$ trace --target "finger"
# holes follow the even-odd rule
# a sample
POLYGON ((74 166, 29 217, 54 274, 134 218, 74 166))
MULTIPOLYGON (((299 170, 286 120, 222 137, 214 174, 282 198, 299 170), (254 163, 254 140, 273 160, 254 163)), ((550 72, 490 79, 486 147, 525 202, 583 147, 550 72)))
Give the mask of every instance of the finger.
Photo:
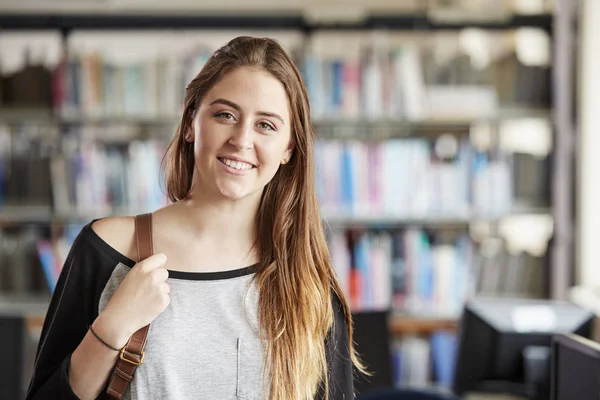
POLYGON ((159 268, 165 265, 167 260, 167 256, 163 253, 159 253, 154 255, 153 255, 139 262, 145 270, 151 270, 159 268))
POLYGON ((169 275, 168 270, 164 268, 158 268, 156 269, 151 271, 152 278, 154 283, 160 283, 164 282, 168 279, 169 275))

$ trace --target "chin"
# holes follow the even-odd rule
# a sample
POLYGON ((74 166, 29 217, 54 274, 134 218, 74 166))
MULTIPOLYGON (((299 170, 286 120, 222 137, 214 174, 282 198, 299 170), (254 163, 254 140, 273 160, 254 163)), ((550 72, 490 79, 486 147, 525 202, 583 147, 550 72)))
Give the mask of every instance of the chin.
POLYGON ((225 199, 232 201, 238 201, 253 195, 256 194, 256 191, 245 188, 235 187, 237 188, 229 187, 220 187, 219 190, 220 195, 225 199))
POLYGON ((221 191, 221 195, 223 199, 230 201, 238 201, 243 199, 248 195, 243 193, 242 193, 222 192, 221 191))

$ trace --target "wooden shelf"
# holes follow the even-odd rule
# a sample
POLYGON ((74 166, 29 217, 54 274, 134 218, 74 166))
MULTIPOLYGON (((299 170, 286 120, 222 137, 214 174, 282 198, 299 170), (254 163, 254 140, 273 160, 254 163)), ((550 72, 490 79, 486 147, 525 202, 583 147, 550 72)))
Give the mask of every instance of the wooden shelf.
MULTIPOLYGON (((389 322, 389 330, 392 335, 421 334, 429 334, 437 330, 448 330, 455 331, 457 324, 457 320, 450 318, 425 318, 414 316, 410 317, 398 316, 393 316, 389 322)), ((45 315, 36 313, 25 316, 28 329, 33 330, 40 329, 43 325, 45 315)))
MULTIPOLYGON (((388 321, 389 330, 392 335, 421 334, 430 334, 437 330, 448 330, 455 331, 459 317, 451 315, 415 315, 391 314, 388 321)), ((0 315, 19 315, 25 317, 26 325, 29 331, 36 332, 42 328, 49 301, 47 297, 20 298, 0 296, 0 315)))
POLYGON ((394 335, 417 334, 428 334, 438 330, 455 330, 457 326, 458 320, 456 317, 446 316, 435 317, 435 316, 400 315, 391 315, 389 321, 389 332, 394 335))
MULTIPOLYGON (((489 215, 469 212, 443 215, 414 216, 378 215, 369 216, 335 215, 324 213, 323 218, 324 224, 332 228, 388 227, 418 226, 445 227, 456 229, 461 229, 475 222, 486 222, 493 223, 498 222, 509 216, 537 214, 551 215, 552 209, 545 207, 524 207, 518 206, 508 212, 496 215, 489 215)), ((151 211, 147 209, 123 208, 110 209, 112 208, 84 211, 74 211, 69 213, 59 212, 54 212, 50 206, 11 206, 0 207, 0 224, 54 223, 83 222, 88 222, 93 219, 111 216, 134 215, 151 211)))
POLYGON ((29 315, 25 317, 25 323, 28 330, 28 331, 33 332, 37 332, 41 330, 45 319, 45 315, 29 315))
POLYGON ((68 212, 54 212, 51 206, 15 206, 12 205, 0 207, 0 224, 26 224, 31 223, 36 224, 41 223, 43 224, 72 222, 79 223, 88 222, 94 219, 111 216, 134 215, 144 213, 149 211, 149 209, 123 208, 101 208, 94 210, 83 211, 75 210, 68 212))
MULTIPOLYGON (((505 120, 517 118, 541 118, 550 119, 552 115, 551 111, 546 109, 522 107, 518 108, 501 108, 491 115, 467 114, 458 115, 452 118, 437 118, 433 117, 421 120, 410 120, 403 118, 389 118, 385 117, 369 118, 361 116, 351 117, 332 117, 316 118, 312 121, 319 139, 341 139, 382 140, 394 138, 419 137, 435 137, 446 134, 463 137, 469 135, 471 125, 477 121, 499 122, 505 120)), ((47 126, 74 125, 125 126, 138 129, 137 133, 128 134, 142 136, 143 132, 152 131, 151 137, 169 139, 173 128, 179 123, 179 115, 133 115, 93 116, 87 115, 59 116, 49 109, 22 109, 0 108, 0 123, 17 124, 24 123, 43 124, 47 126)), ((96 137, 101 141, 114 141, 120 139, 111 135, 96 137)), ((127 135, 123 133, 123 140, 132 140, 127 135)))
MULTIPOLYGON (((439 315, 441 316, 429 315, 422 316, 416 315, 397 315, 392 314, 388 320, 389 330, 392 335, 419 334, 429 334, 437 330, 455 330, 458 322, 458 317, 449 315, 439 315)), ((48 299, 41 299, 33 301, 13 301, 6 298, 0 302, 0 314, 21 315, 25 317, 26 323, 29 330, 39 330, 43 326, 45 315, 48 305, 48 299)))
POLYGON ((50 295, 4 295, 0 292, 0 316, 44 316, 50 303, 50 295))
POLYGON ((2 295, 0 292, 0 317, 4 316, 11 317, 23 317, 25 320, 25 324, 28 331, 38 335, 41 331, 50 301, 50 295, 2 295))
POLYGON ((456 229, 461 229, 478 222, 497 223, 502 221, 508 217, 520 215, 551 215, 553 211, 549 208, 540 206, 525 207, 517 205, 512 209, 504 213, 492 214, 487 214, 475 212, 451 213, 431 214, 420 216, 379 215, 367 216, 335 215, 324 213, 324 222, 328 227, 335 228, 341 228, 382 227, 387 228, 411 226, 421 226, 456 229))

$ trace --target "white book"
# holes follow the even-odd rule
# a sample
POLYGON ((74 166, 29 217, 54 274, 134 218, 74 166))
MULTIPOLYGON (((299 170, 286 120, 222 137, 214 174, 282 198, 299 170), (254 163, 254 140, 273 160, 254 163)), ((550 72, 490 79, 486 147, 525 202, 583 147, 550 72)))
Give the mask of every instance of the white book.
POLYGON ((455 268, 455 248, 450 245, 439 245, 432 248, 432 252, 434 273, 434 302, 435 311, 441 314, 450 314, 457 311, 457 300, 453 293, 453 289, 455 278, 457 272, 455 268))
POLYGON ((406 46, 403 51, 401 74, 401 78, 404 96, 403 104, 406 111, 406 115, 409 120, 419 120, 425 118, 429 115, 425 84, 422 69, 421 60, 418 47, 413 46, 406 46))

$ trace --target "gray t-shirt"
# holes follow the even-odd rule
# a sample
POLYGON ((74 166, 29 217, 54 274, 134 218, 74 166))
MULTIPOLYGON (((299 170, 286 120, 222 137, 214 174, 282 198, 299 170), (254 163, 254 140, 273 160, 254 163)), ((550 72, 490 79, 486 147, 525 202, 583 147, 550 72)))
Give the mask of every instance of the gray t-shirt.
MULTIPOLYGON (((150 325, 144 363, 136 369, 135 376, 124 396, 124 400, 168 399, 238 399, 259 400, 267 397, 267 391, 262 385, 264 350, 259 337, 258 317, 257 312, 258 293, 252 279, 254 275, 251 268, 212 273, 186 273, 171 271, 169 278, 171 303, 150 325)), ((120 263, 114 270, 100 298, 99 307, 100 313, 131 268, 120 263)))

